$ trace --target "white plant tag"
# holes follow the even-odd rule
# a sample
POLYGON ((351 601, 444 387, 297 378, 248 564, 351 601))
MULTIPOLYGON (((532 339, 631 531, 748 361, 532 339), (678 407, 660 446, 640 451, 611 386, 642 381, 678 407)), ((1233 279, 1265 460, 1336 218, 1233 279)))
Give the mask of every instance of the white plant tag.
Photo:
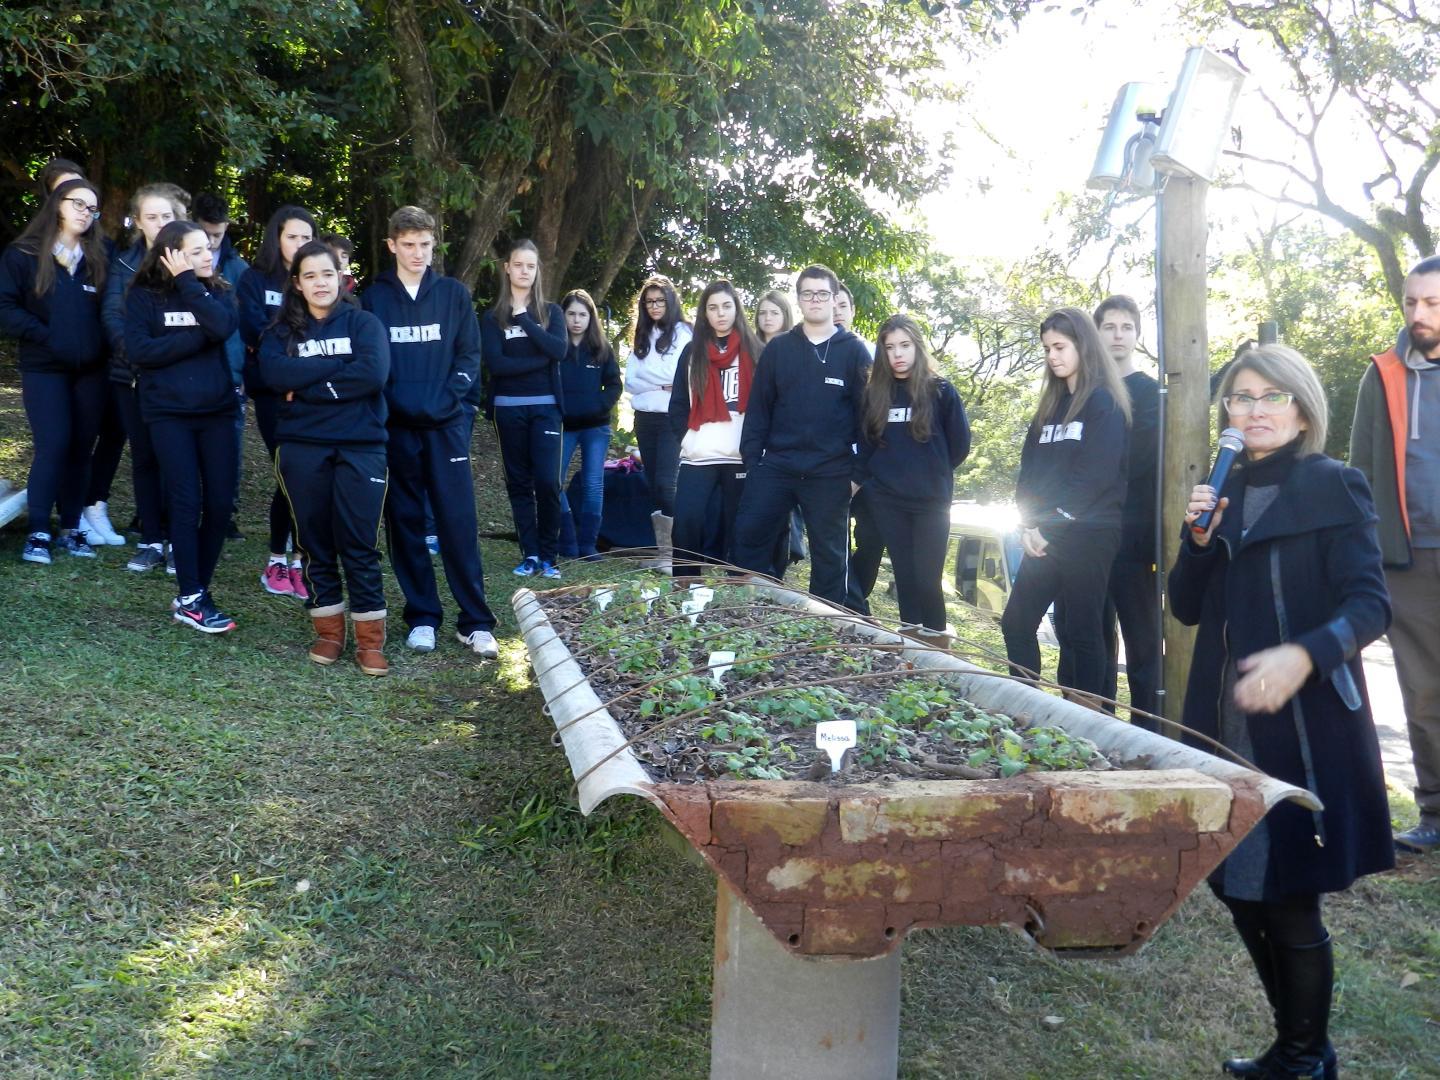
POLYGON ((845 751, 857 743, 857 726, 855 720, 836 720, 816 723, 816 746, 829 754, 833 773, 839 773, 845 751))
POLYGON ((714 651, 709 654, 707 665, 710 670, 712 679, 718 687, 722 684, 723 676, 730 671, 736 657, 735 651, 714 651))
POLYGON ((607 588, 594 591, 591 595, 591 600, 600 611, 604 611, 615 598, 615 590, 607 588))
POLYGON ((654 601, 662 594, 658 588, 648 588, 641 591, 641 597, 645 601, 647 609, 647 613, 651 610, 654 601))
POLYGON ((698 585, 693 585, 690 590, 690 599, 699 605, 701 610, 714 600, 714 590, 708 586, 698 585))
POLYGON ((699 601, 691 600, 686 600, 681 603, 681 610, 688 618, 690 625, 695 626, 698 620, 699 615, 704 609, 705 605, 699 601))

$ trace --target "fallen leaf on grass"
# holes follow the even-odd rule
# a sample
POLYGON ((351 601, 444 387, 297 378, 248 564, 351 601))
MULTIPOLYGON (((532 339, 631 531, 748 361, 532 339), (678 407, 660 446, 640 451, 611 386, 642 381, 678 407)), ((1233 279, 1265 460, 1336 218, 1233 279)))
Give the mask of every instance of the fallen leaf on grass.
POLYGON ((1413 971, 1407 971, 1402 977, 1399 984, 1401 990, 1407 989, 1421 981, 1421 976, 1413 971))

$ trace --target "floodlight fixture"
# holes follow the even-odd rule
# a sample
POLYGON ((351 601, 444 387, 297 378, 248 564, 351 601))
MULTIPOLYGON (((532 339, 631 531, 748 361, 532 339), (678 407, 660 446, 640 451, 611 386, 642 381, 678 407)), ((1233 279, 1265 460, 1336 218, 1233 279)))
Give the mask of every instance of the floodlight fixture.
POLYGON ((1165 88, 1149 82, 1131 82, 1123 85, 1113 104, 1087 186, 1095 189, 1151 195, 1157 188, 1156 177, 1149 161, 1158 130, 1160 108, 1165 99, 1165 88))
POLYGON ((1187 51, 1180 75, 1165 111, 1151 159, 1154 169, 1160 173, 1185 176, 1208 183, 1213 181, 1222 147, 1230 132, 1231 119, 1246 77, 1244 72, 1224 57, 1208 48, 1194 47, 1187 51))

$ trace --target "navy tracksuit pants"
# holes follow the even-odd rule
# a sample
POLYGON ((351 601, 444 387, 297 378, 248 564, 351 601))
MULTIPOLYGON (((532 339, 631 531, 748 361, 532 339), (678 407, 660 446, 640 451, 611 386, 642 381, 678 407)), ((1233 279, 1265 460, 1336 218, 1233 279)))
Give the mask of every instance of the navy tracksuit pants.
POLYGON ((950 523, 949 502, 927 507, 917 507, 872 490, 867 501, 869 513, 880 534, 881 546, 889 551, 902 623, 942 632, 946 629, 946 614, 942 586, 950 523))
POLYGON ((558 405, 540 405, 496 406, 494 410, 496 429, 506 476, 506 484, 522 557, 534 556, 553 565, 558 561, 563 423, 558 405))
POLYGON ((233 411, 208 415, 159 419, 149 424, 149 437, 159 461, 169 519, 170 536, 180 597, 188 596, 208 588, 225 541, 226 529, 235 497, 235 471, 237 455, 233 411))
POLYGON ((478 544, 473 478, 469 453, 472 424, 468 416, 440 429, 389 428, 390 489, 386 504, 386 521, 391 565, 406 600, 403 618, 407 627, 442 625, 442 610, 432 560, 426 544, 425 504, 428 494, 446 580, 460 609, 455 622, 460 634, 493 629, 497 622, 486 602, 481 555, 478 544))
POLYGON ((887 546, 877 511, 869 499, 869 492, 863 488, 851 499, 850 512, 854 523, 853 534, 853 546, 849 558, 847 607, 860 614, 870 615, 868 599, 877 581, 880 565, 887 546))
MULTIPOLYGON (((150 545, 164 541, 166 519, 161 468, 148 424, 141 417, 137 391, 134 387, 111 383, 111 390, 131 447, 132 478, 136 511, 140 521, 142 542, 150 545)), ((104 496, 96 495, 92 502, 108 497, 108 483, 104 496)), ((96 487, 92 484, 92 495, 96 487)))
POLYGON ((379 543, 379 536, 387 489, 387 460, 385 444, 372 443, 329 446, 288 441, 276 447, 276 471, 283 494, 291 510, 296 548, 301 552, 304 576, 310 595, 306 608, 338 608, 348 592, 352 614, 376 613, 385 610, 379 543))
POLYGON ((804 519, 810 547, 810 593, 839 607, 846 605, 849 538, 850 477, 848 473, 835 476, 806 476, 770 466, 763 460, 748 471, 735 525, 734 563, 756 573, 773 574, 778 533, 788 530, 790 511, 798 505, 804 519))
POLYGON ((733 562, 735 524, 747 474, 743 464, 688 464, 683 462, 679 465, 674 505, 675 512, 673 538, 675 557, 674 574, 678 576, 696 576, 702 571, 699 565, 680 561, 682 555, 714 562, 733 562), (711 537, 712 503, 720 503, 718 536, 711 537))
POLYGON ((124 420, 122 396, 128 393, 133 396, 133 388, 128 384, 118 383, 112 380, 102 414, 91 462, 90 474, 85 499, 86 506, 102 501, 109 501, 111 488, 121 460, 129 432, 129 426, 124 420))
MULTIPOLYGON (((277 555, 285 552, 291 526, 291 510, 278 484, 272 495, 269 511, 269 552, 277 555)), ((257 427, 267 450, 274 459, 277 450, 276 435, 280 399, 278 395, 266 393, 252 396, 257 427)))
POLYGON ((27 483, 29 532, 51 533, 51 509, 58 504, 61 529, 77 528, 88 483, 91 453, 101 419, 108 385, 108 374, 103 366, 84 373, 21 372, 23 406, 32 432, 34 455, 27 483))

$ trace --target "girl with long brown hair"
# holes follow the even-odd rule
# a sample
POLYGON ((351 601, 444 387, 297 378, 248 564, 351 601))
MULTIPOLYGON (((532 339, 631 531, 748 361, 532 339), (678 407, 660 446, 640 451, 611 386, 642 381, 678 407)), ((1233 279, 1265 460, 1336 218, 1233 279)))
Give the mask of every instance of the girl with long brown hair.
POLYGON ((1001 621, 1008 658, 1020 674, 1039 671, 1038 626, 1053 601, 1063 613, 1056 628, 1065 669, 1073 672, 1075 688, 1093 696, 1103 692, 1106 658, 1102 623, 1109 569, 1119 544, 1127 475, 1130 410, 1129 397, 1088 313, 1075 308, 1062 308, 1049 315, 1039 326, 1047 363, 1038 406, 1023 448, 1016 497, 1023 528, 1021 540, 1025 555, 1001 621))
POLYGON ((902 622, 925 633, 944 634, 946 618, 941 582, 948 541, 954 470, 966 459, 970 445, 970 430, 961 398, 950 383, 936 374, 920 326, 907 314, 895 314, 884 322, 877 337, 875 361, 864 399, 859 452, 862 483, 890 555, 902 622))

